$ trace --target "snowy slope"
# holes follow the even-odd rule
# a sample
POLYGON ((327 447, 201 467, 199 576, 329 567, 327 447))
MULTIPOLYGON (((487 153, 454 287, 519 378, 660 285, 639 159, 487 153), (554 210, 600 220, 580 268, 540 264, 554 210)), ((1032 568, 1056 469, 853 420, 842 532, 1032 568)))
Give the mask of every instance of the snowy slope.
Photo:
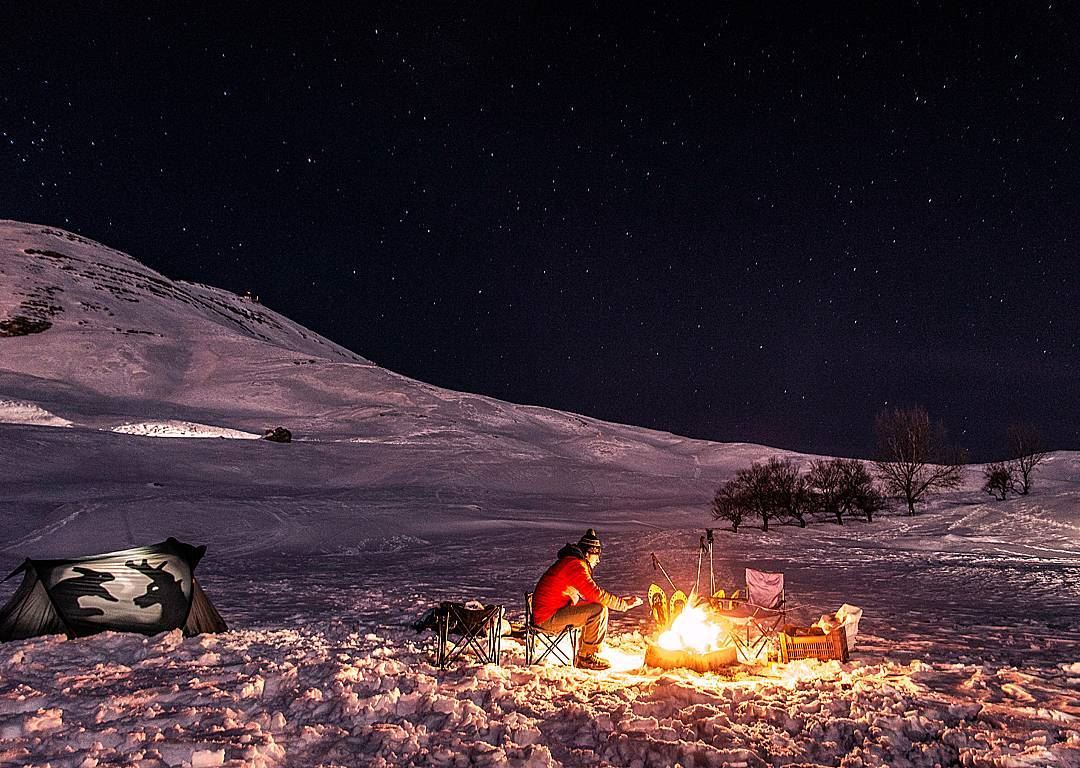
MULTIPOLYGON (((719 445, 561 412, 440 389, 382 369, 257 304, 216 289, 168 280, 123 254, 73 234, 34 225, 0 221, 0 328, 17 335, 0 336, 0 423, 68 425, 74 434, 9 432, 13 452, 9 472, 30 484, 34 504, 19 503, 9 516, 8 548, 0 544, 0 559, 66 517, 65 506, 50 489, 98 495, 90 486, 133 489, 110 495, 110 515, 129 504, 170 510, 179 503, 174 488, 180 477, 204 484, 207 501, 183 515, 191 535, 212 536, 222 513, 216 500, 230 499, 227 513, 248 536, 244 549, 282 547, 303 551, 346 548, 373 529, 413 524, 394 516, 424 510, 425 526, 432 516, 469 523, 574 519, 573 511, 609 510, 614 518, 627 520, 660 510, 697 518, 701 504, 732 467, 768 453, 759 446, 719 445), (344 497, 370 510, 363 534, 332 521, 339 514, 351 519, 356 510, 338 500, 317 503, 294 522, 295 508, 261 503, 265 493, 330 481, 344 497), (287 448, 257 443, 164 447, 113 435, 250 437, 278 424, 291 429, 297 442, 287 448), (84 459, 73 473, 63 456, 76 450, 84 459), (253 538, 250 533, 266 526, 283 529, 253 538), (231 504, 237 497, 249 500, 251 512, 231 504), (198 527, 204 513, 210 529, 198 527), (326 524, 310 526, 307 516, 326 524)), ((57 550, 109 540, 80 515, 40 542, 57 550)), ((173 531, 171 518, 155 513, 124 527, 132 539, 143 540, 173 531)))
MULTIPOLYGON (((694 585, 696 547, 712 491, 737 468, 782 451, 745 444, 716 444, 433 387, 384 370, 259 305, 215 289, 167 280, 116 251, 51 228, 3 221, 0 225, 0 334, 0 362, 0 569, 11 569, 23 558, 84 554, 174 537, 210 546, 199 577, 234 631, 211 638, 104 636, 74 642, 52 637, 0 645, 0 766, 13 765, 749 765, 1080 766, 1080 453, 1059 452, 1038 470, 1032 496, 995 503, 979 491, 981 467, 969 468, 964 488, 938 497, 917 518, 886 512, 876 522, 717 533, 717 583, 736 586, 746 566, 785 571, 795 622, 808 622, 848 601, 865 609, 853 661, 747 667, 729 676, 642 671, 641 610, 615 617, 607 653, 625 670, 600 673, 523 666, 521 645, 508 638, 505 666, 435 672, 429 635, 414 635, 405 625, 435 600, 474 598, 503 603, 518 621, 522 598, 562 544, 595 525, 606 542, 599 580, 616 591, 642 593, 655 578, 650 553, 658 554, 681 587, 694 585), (250 438, 279 423, 295 432, 288 446, 250 438)), ((0 601, 15 589, 14 580, 0 586, 0 601)))
MULTIPOLYGON (((720 446, 546 409, 517 405, 431 386, 382 369, 256 303, 217 289, 166 279, 126 255, 70 233, 38 226, 0 220, 0 335, 0 390, 13 402, 32 405, 79 425, 110 428, 144 414, 249 431, 282 422, 301 438, 442 446, 454 441, 462 447, 520 453, 522 458, 566 449, 576 459, 582 452, 600 464, 638 469, 666 461, 674 471, 693 476, 698 460, 707 464, 727 450, 720 446)), ((20 423, 26 415, 0 407, 0 419, 20 423)))

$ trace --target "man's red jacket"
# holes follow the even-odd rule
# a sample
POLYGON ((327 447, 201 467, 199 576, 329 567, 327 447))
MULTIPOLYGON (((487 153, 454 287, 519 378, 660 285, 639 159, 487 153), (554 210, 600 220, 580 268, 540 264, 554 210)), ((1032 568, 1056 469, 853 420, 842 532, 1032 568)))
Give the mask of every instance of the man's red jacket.
POLYGON ((591 570, 580 549, 572 544, 559 551, 559 559, 541 577, 535 589, 533 599, 533 614, 535 624, 543 624, 562 608, 580 602, 602 604, 613 610, 624 611, 629 607, 625 601, 598 586, 592 577, 591 570))

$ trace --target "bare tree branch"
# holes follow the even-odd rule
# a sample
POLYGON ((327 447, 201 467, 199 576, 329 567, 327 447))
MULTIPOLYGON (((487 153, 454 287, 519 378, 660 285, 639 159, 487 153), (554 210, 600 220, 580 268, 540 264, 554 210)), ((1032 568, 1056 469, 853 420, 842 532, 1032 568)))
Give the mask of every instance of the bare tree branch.
POLYGON ((746 518, 760 518, 763 530, 768 531, 770 520, 790 517, 796 520, 801 527, 806 527, 805 514, 809 507, 809 495, 806 483, 794 462, 774 457, 763 463, 758 463, 737 471, 735 478, 723 484, 717 491, 712 503, 713 518, 731 521, 735 532, 746 518))
POLYGON ((984 469, 984 477, 986 481, 983 490, 1000 500, 1004 500, 1008 492, 1014 488, 1015 480, 1012 470, 1007 464, 998 462, 986 465, 984 469))
POLYGON ((908 409, 895 408, 883 411, 875 418, 878 458, 874 464, 887 492, 905 501, 909 515, 914 515, 916 504, 921 503, 926 495, 934 491, 958 487, 962 479, 962 464, 967 460, 962 450, 947 446, 943 425, 931 423, 925 408, 916 406, 908 409))
POLYGON ((1013 424, 1008 429, 1009 457, 1009 465, 1013 475, 1014 483, 1013 488, 1019 495, 1028 495, 1032 484, 1032 475, 1036 467, 1049 457, 1049 452, 1044 450, 1040 434, 1035 427, 1029 424, 1013 424))
POLYGON ((864 514, 868 522, 873 520, 873 513, 885 507, 885 499, 875 486, 872 477, 862 461, 838 458, 829 460, 816 460, 811 462, 810 469, 806 477, 808 486, 818 509, 828 515, 835 517, 837 523, 842 525, 844 516, 854 514, 864 514))

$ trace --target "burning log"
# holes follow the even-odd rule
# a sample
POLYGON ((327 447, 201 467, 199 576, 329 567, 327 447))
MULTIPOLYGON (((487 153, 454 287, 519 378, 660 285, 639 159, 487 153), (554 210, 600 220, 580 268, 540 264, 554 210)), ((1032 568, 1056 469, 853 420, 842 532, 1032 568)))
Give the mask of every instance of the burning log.
POLYGON ((733 646, 724 647, 714 651, 702 653, 689 649, 669 650, 649 642, 646 647, 645 666, 657 667, 665 669, 685 668, 701 673, 715 671, 738 663, 737 649, 733 646))

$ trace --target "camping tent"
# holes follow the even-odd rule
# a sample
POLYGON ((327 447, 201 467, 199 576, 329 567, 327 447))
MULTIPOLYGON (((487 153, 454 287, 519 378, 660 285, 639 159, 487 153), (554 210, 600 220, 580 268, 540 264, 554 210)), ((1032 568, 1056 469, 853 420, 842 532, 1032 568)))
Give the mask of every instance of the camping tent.
POLYGON ((158 544, 87 557, 57 560, 27 560, 6 578, 23 573, 23 581, 11 599, 0 611, 0 642, 47 634, 65 633, 70 637, 81 637, 108 630, 138 632, 148 635, 179 628, 187 635, 227 630, 226 625, 194 577, 194 570, 205 552, 205 546, 195 547, 170 538, 158 544))

